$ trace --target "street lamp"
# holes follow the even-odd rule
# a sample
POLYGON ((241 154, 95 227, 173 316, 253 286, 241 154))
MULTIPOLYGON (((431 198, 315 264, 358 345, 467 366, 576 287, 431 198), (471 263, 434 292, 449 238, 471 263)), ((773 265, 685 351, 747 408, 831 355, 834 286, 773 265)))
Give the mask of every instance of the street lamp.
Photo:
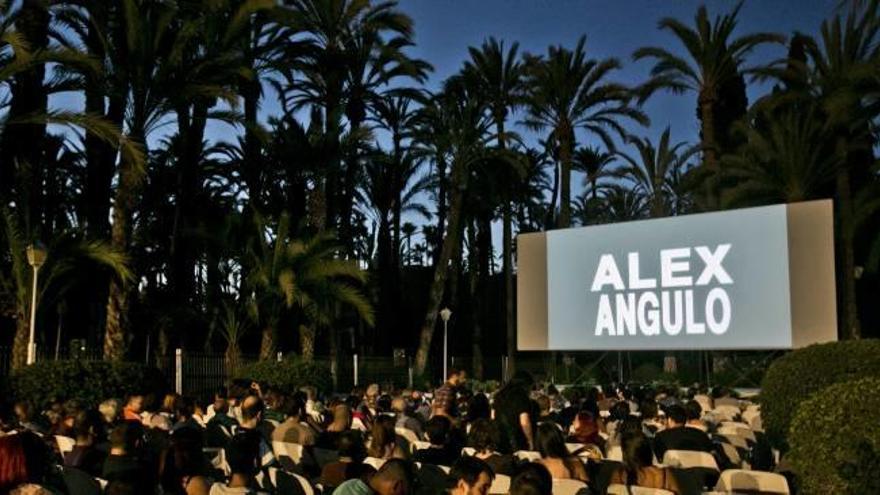
POLYGON ((33 244, 26 247, 27 261, 33 269, 32 298, 30 312, 30 321, 29 340, 27 352, 27 365, 33 364, 36 360, 35 326, 36 318, 37 293, 38 279, 38 272, 40 268, 45 262, 47 255, 46 250, 39 244, 35 245, 33 244))
POLYGON ((451 316, 452 311, 447 307, 440 311, 440 316, 443 321, 444 325, 443 357, 443 379, 444 381, 448 378, 447 373, 447 366, 448 358, 447 360, 448 332, 448 322, 451 316))

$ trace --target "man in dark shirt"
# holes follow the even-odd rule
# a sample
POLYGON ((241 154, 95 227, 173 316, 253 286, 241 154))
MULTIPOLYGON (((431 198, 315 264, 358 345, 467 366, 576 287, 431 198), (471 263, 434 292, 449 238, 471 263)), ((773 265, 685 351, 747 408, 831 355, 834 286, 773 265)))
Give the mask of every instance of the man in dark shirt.
POLYGON ((714 449, 713 443, 708 435, 699 429, 686 427, 687 414, 684 408, 678 405, 674 405, 666 408, 666 429, 656 434, 654 441, 654 451, 658 460, 662 463, 664 455, 667 450, 678 450, 699 451, 712 453, 714 449))
POLYGON ((450 368, 447 374, 446 382, 437 389, 435 391, 432 405, 433 415, 444 415, 452 418, 457 417, 458 413, 457 406, 459 389, 463 387, 466 381, 466 375, 465 371, 455 368, 450 368))
POLYGON ((413 456, 413 461, 436 465, 451 466, 460 455, 460 447, 457 452, 451 445, 450 439, 450 435, 452 428, 452 423, 450 419, 444 416, 435 416, 426 424, 426 433, 430 443, 430 447, 425 449, 417 450, 413 456))
POLYGON ((498 447, 502 453, 510 453, 520 450, 532 450, 534 443, 533 431, 535 424, 535 411, 529 398, 529 391, 532 381, 530 375, 520 370, 510 381, 497 392, 493 404, 493 417, 497 422, 502 435, 498 447))
POLYGON ((111 483, 115 481, 130 483, 137 488, 137 493, 154 493, 158 483, 156 466, 143 457, 144 431, 143 427, 140 423, 132 421, 125 421, 116 427, 110 434, 110 454, 105 460, 101 477, 111 483))
POLYGON ((80 411, 76 416, 74 429, 76 434, 76 443, 73 450, 64 454, 63 459, 65 466, 79 469, 94 477, 99 477, 102 473, 103 466, 107 453, 96 447, 97 433, 101 425, 97 411, 80 411))

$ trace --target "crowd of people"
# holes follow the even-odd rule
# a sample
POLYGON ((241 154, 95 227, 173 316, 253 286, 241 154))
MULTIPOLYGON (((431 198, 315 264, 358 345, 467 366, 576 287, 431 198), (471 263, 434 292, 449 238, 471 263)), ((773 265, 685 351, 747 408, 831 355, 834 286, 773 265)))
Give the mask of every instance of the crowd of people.
POLYGON ((722 451, 710 435, 716 423, 701 403, 737 402, 720 389, 710 396, 707 390, 626 386, 568 387, 562 393, 553 386, 536 386, 527 374, 520 374, 492 393, 470 392, 465 371, 452 369, 443 384, 434 390, 384 390, 374 383, 344 396, 322 397, 308 384, 293 393, 239 380, 201 400, 175 395, 134 394, 121 400, 109 399, 97 405, 55 401, 43 410, 23 399, 15 403, 0 424, 0 494, 9 494, 208 495, 275 493, 281 494, 394 495, 417 493, 487 494, 498 476, 510 477, 509 493, 527 495, 552 493, 554 480, 584 481, 587 493, 604 493, 609 484, 667 489, 674 493, 699 492, 703 484, 658 463, 668 450, 703 451, 724 460, 722 451), (609 453, 618 448, 619 458, 609 462, 609 453), (515 455, 526 450, 532 457, 515 455))

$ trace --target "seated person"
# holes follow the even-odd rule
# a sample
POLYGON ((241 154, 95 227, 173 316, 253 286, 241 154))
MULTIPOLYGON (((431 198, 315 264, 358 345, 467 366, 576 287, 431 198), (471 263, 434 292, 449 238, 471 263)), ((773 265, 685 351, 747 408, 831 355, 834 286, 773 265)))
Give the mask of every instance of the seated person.
POLYGON ((220 482, 215 483, 211 486, 210 495, 252 495, 260 493, 256 477, 260 469, 260 448, 259 437, 252 435, 235 435, 224 449, 225 458, 231 472, 228 482, 224 483, 220 482))
POLYGON ((366 450, 360 433, 355 431, 348 431, 340 434, 338 438, 338 460, 327 464, 322 468, 319 481, 326 488, 334 488, 351 479, 362 478, 374 471, 372 467, 362 463, 366 456, 366 450))
POLYGON ((391 403, 391 407, 397 418, 396 427, 404 428, 413 432, 419 439, 423 438, 423 430, 421 422, 416 418, 413 410, 404 397, 400 396, 394 398, 391 403))
POLYGON ((664 429, 664 426, 658 417, 659 411, 657 403, 652 399, 646 399, 641 404, 640 408, 643 431, 648 438, 652 438, 660 431, 664 429))
POLYGON ((239 423, 228 414, 229 408, 229 404, 224 390, 220 389, 214 396, 214 401, 211 408, 213 414, 208 421, 206 425, 206 444, 210 447, 224 447, 232 436, 236 427, 239 423))
POLYGON ((398 444, 395 431, 395 420, 392 416, 380 415, 375 418, 370 434, 370 440, 368 448, 368 456, 386 460, 394 458, 399 459, 403 459, 407 458, 407 453, 398 444))
POLYGON ((154 463, 146 458, 144 446, 145 438, 145 430, 141 423, 134 421, 124 421, 112 430, 109 438, 110 446, 110 452, 104 463, 101 477, 109 482, 115 481, 128 482, 133 482, 137 488, 145 493, 152 493, 159 482, 156 478, 157 470, 154 463))
POLYGON ((515 477, 511 479, 510 494, 519 495, 551 495, 553 486, 552 481, 552 475, 544 465, 539 463, 528 463, 522 467, 515 477))
POLYGON ((272 441, 276 441, 299 444, 305 446, 314 446, 316 436, 314 431, 304 423, 306 419, 305 404, 298 396, 295 395, 286 399, 283 406, 283 410, 287 415, 287 419, 276 427, 272 434, 272 441))
POLYGON ((370 494, 387 495, 403 495, 411 493, 414 483, 414 477, 412 465, 407 461, 400 459, 391 459, 383 464, 379 470, 365 479, 356 478, 347 481, 333 491, 333 495, 366 495, 370 494))
POLYGON ((561 433, 557 427, 550 423, 541 423, 538 427, 536 441, 541 457, 540 463, 548 469, 554 479, 574 479, 586 482, 588 478, 586 468, 579 458, 569 453, 561 433))
POLYGON ((426 426, 426 434, 430 443, 430 447, 415 451, 413 455, 413 461, 435 465, 450 466, 460 455, 460 448, 457 452, 451 445, 450 440, 450 435, 452 428, 452 421, 446 416, 439 415, 430 419, 426 426))
POLYGON ((708 434, 695 428, 686 428, 687 416, 686 410, 682 406, 674 405, 667 408, 666 415, 666 428, 654 437, 654 451, 657 458, 662 463, 666 450, 682 450, 699 451, 711 453, 714 451, 714 446, 708 434))
POLYGON ((500 432, 495 422, 488 419, 478 419, 472 423, 467 439, 469 447, 473 448, 475 451, 473 456, 485 462, 492 469, 494 474, 500 474, 511 476, 515 475, 516 463, 515 458, 511 455, 502 455, 496 451, 499 442, 500 432))
POLYGON ((669 469, 653 465, 653 455, 648 438, 641 432, 632 433, 628 432, 622 436, 621 443, 623 454, 623 465, 617 468, 611 475, 610 483, 617 484, 667 490, 677 494, 682 493, 677 482, 669 469))
POLYGON ((485 495, 491 486, 494 478, 494 474, 489 466, 484 462, 474 457, 462 456, 453 465, 450 471, 449 477, 453 486, 449 491, 450 495, 463 495, 480 494, 485 495))
POLYGON ((94 477, 100 477, 106 456, 106 452, 99 450, 96 445, 98 432, 101 427, 101 417, 96 411, 82 411, 77 415, 74 428, 76 437, 76 442, 73 450, 64 454, 63 459, 65 466, 79 469, 94 477))
POLYGON ((708 427, 702 420, 702 406, 697 401, 691 400, 684 405, 687 417, 686 427, 690 428, 694 428, 704 432, 708 432, 708 427))
POLYGON ((582 410, 575 417, 571 427, 567 441, 573 443, 577 443, 586 445, 590 444, 595 445, 601 449, 604 445, 605 441, 600 434, 600 426, 595 417, 590 411, 582 410))

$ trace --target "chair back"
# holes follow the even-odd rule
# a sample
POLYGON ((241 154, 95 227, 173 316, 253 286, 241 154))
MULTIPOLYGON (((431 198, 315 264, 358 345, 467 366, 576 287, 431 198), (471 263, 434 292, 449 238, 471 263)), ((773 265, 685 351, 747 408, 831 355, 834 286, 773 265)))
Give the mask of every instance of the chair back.
POLYGON ((59 452, 63 455, 73 450, 75 446, 75 439, 66 436, 58 435, 54 437, 59 449, 59 452))
POLYGON ((622 462, 623 460, 623 455, 621 446, 615 445, 608 447, 606 457, 607 460, 622 462))
POLYGON ((410 445, 411 452, 415 452, 419 450, 429 449, 431 445, 429 441, 422 441, 416 440, 418 441, 411 442, 410 445))
POLYGON ((407 428, 401 427, 395 427, 395 434, 403 438, 411 445, 416 442, 420 441, 417 434, 411 430, 407 428))
POLYGON ((575 495, 587 488, 587 485, 582 481, 571 479, 561 479, 555 478, 551 481, 553 482, 552 493, 555 495, 575 495))
POLYGON ((721 442, 720 444, 722 451, 727 458, 730 463, 735 466, 741 466, 742 460, 738 450, 735 446, 730 443, 721 442))
POLYGON ((735 420, 741 413, 740 409, 736 406, 730 405, 717 405, 712 411, 715 415, 722 419, 722 420, 731 421, 735 420))
POLYGON ((489 489, 488 494, 507 494, 510 490, 511 478, 506 475, 499 474, 495 476, 492 484, 489 489))
POLYGON ((272 448, 276 456, 280 458, 283 457, 287 457, 291 459, 294 464, 300 464, 303 456, 303 445, 288 442, 274 441, 272 443, 272 448))
POLYGON ((782 475, 768 472, 731 469, 722 472, 715 488, 716 491, 729 492, 759 492, 763 494, 772 494, 787 495, 790 493, 787 479, 782 475))
POLYGON ((368 457, 364 459, 363 463, 372 467, 378 471, 383 466, 386 461, 387 460, 379 458, 373 457, 368 457))
POLYGON ((720 429, 717 435, 725 440, 729 444, 737 448, 746 449, 748 448, 748 444, 747 440, 736 432, 722 431, 720 429))
POLYGON ((537 461, 541 459, 540 453, 536 451, 531 451, 521 450, 514 453, 515 457, 520 460, 529 462, 533 462, 537 461))
POLYGON ((461 454, 465 456, 474 456, 476 453, 476 449, 472 447, 464 447, 462 450, 461 454))
POLYGON ((707 452, 683 450, 669 450, 665 452, 663 459, 663 464, 667 466, 689 469, 690 468, 701 468, 719 471, 717 463, 713 455, 707 452))
POLYGON ((649 488, 638 486, 627 486, 623 484, 612 484, 608 486, 606 493, 609 495, 675 495, 674 492, 662 489, 649 488))

